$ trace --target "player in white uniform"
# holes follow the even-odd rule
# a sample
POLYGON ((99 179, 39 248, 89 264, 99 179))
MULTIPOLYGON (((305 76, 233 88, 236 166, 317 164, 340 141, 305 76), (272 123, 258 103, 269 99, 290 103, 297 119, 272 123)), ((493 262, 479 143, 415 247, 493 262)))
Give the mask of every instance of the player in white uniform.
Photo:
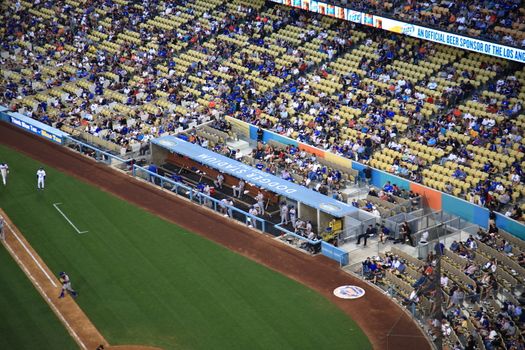
POLYGON ((37 189, 42 189, 43 191, 45 184, 45 180, 46 174, 45 170, 41 167, 37 172, 36 174, 37 176, 37 189))
MULTIPOLYGON (((256 220, 250 217, 247 217, 247 223, 250 228, 256 227, 256 220)), ((249 211, 249 215, 250 214, 257 217, 258 211, 255 207, 256 206, 252 206, 249 211)))
POLYGON ((260 211, 260 214, 263 215, 265 214, 264 201, 264 196, 262 192, 260 190, 255 198, 260 211))
POLYGON ((283 224, 287 225, 288 223, 288 214, 289 210, 287 205, 286 203, 282 203, 280 210, 280 214, 281 220, 280 224, 282 225, 283 224))
POLYGON ((220 212, 226 217, 228 217, 228 210, 227 206, 229 203, 229 202, 227 198, 225 198, 221 200, 220 205, 220 212))
POLYGON ((74 298, 76 298, 78 294, 75 290, 73 290, 71 286, 71 282, 68 275, 64 272, 60 272, 59 277, 60 275, 60 282, 62 283, 61 292, 59 298, 63 298, 65 295, 66 291, 74 298))
POLYGON ((243 179, 240 179, 238 184, 237 186, 233 186, 233 196, 236 197, 241 198, 243 194, 245 186, 245 183, 243 179))
POLYGON ((0 163, 0 173, 2 177, 2 181, 4 186, 6 186, 7 180, 7 176, 9 172, 9 168, 7 164, 8 163, 0 163))
POLYGON ((292 226, 295 230, 297 217, 296 213, 296 210, 294 206, 291 206, 289 210, 289 215, 290 221, 292 225, 292 226))
MULTIPOLYGON (((228 207, 227 213, 230 218, 233 218, 233 209, 229 208, 228 207)), ((234 203, 233 200, 229 199, 227 204, 231 207, 234 207, 234 203)))
POLYGON ((217 178, 214 182, 215 186, 220 189, 222 189, 224 180, 225 179, 223 174, 221 173, 220 172, 217 176, 217 178))

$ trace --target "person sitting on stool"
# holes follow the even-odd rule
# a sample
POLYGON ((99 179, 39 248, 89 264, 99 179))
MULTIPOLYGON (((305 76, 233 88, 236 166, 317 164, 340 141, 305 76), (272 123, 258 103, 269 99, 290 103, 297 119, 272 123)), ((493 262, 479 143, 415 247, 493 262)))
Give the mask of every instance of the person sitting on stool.
POLYGON ((243 179, 240 179, 238 185, 233 187, 233 196, 236 197, 241 198, 244 193, 245 183, 243 179))
POLYGON ((304 232, 306 228, 306 222, 301 219, 302 218, 297 218, 296 223, 295 229, 294 231, 295 233, 300 235, 304 235, 304 232))
POLYGON ((365 232, 359 235, 358 234, 358 239, 356 244, 359 245, 362 237, 363 239, 364 237, 364 246, 366 246, 368 237, 374 234, 374 230, 373 225, 369 225, 369 226, 365 232))
POLYGON ((383 224, 382 223, 380 227, 379 238, 381 243, 385 244, 387 239, 389 239, 390 234, 390 230, 383 224))
POLYGON ((222 189, 224 180, 225 179, 223 174, 221 173, 220 172, 217 176, 216 181, 214 181, 215 186, 220 189, 222 189))
POLYGON ((313 226, 310 220, 309 219, 306 223, 304 235, 306 236, 304 237, 308 237, 313 231, 313 226))

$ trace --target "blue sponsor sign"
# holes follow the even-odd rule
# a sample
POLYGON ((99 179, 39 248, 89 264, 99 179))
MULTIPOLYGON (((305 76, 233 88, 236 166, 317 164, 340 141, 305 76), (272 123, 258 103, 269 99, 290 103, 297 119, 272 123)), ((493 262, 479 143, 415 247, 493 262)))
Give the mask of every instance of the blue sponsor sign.
MULTIPOLYGON (((435 42, 496 57, 515 61, 525 63, 525 50, 517 48, 489 42, 469 37, 459 35, 396 20, 371 14, 360 12, 345 8, 344 13, 346 20, 390 31, 407 35, 421 39, 435 42)), ((311 0, 309 8, 309 11, 327 15, 333 16, 332 7, 325 3, 311 0)), ((280 0, 270 0, 277 3, 285 4, 289 4, 280 0)))
POLYGON ((61 131, 48 125, 35 120, 18 113, 10 113, 9 115, 11 124, 15 125, 51 141, 62 144, 63 140, 63 136, 67 136, 68 134, 61 131))
POLYGON ((525 63, 525 50, 502 45, 468 37, 466 37, 429 28, 418 26, 414 26, 415 30, 410 33, 411 36, 459 48, 493 56, 525 63))
POLYGON ((348 9, 345 9, 345 18, 348 22, 349 21, 357 23, 361 23, 362 21, 362 13, 360 12, 348 9))
POLYGON ((334 246, 322 240, 321 245, 321 253, 325 256, 329 258, 337 261, 343 266, 348 265, 349 261, 349 253, 346 251, 340 248, 334 246))

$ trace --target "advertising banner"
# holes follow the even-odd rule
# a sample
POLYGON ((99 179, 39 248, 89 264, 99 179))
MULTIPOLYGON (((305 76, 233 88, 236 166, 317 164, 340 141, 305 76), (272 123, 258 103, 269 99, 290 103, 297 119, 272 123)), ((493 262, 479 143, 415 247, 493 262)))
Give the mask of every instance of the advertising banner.
POLYGON ((364 13, 362 19, 362 24, 369 26, 374 26, 374 16, 369 14, 364 13))
POLYGON ((12 124, 29 131, 35 134, 62 145, 62 137, 66 135, 66 133, 35 120, 17 113, 12 113, 14 114, 10 114, 10 121, 12 124))
POLYGON ((302 0, 302 4, 301 8, 304 10, 305 10, 309 11, 310 9, 311 4, 310 0, 302 0))
POLYGON ((311 0, 310 3, 310 11, 313 12, 317 13, 318 11, 318 1, 316 0, 311 0))
POLYGON ((359 23, 361 24, 362 22, 363 14, 360 12, 348 9, 344 9, 345 15, 345 19, 352 22, 359 23))
POLYGON ((327 15, 333 17, 335 17, 335 5, 328 4, 327 7, 327 15))
POLYGON ((374 16, 374 27, 379 28, 400 34, 412 35, 415 30, 415 26, 412 24, 406 23, 399 21, 391 19, 378 16, 374 16))
POLYGON ((431 41, 451 46, 497 57, 525 63, 525 50, 488 42, 481 40, 462 36, 420 26, 414 25, 414 29, 410 31, 409 35, 417 38, 431 41))
POLYGON ((346 19, 345 13, 345 9, 341 7, 337 6, 335 6, 335 17, 339 19, 346 19))
POLYGON ((472 38, 412 24, 375 15, 360 12, 319 1, 311 0, 270 0, 274 2, 301 8, 309 11, 342 19, 349 21, 379 28, 400 34, 408 35, 413 37, 480 53, 514 61, 525 63, 525 50, 472 38))
POLYGON ((323 15, 327 15, 327 4, 319 1, 317 5, 317 11, 318 13, 323 15))

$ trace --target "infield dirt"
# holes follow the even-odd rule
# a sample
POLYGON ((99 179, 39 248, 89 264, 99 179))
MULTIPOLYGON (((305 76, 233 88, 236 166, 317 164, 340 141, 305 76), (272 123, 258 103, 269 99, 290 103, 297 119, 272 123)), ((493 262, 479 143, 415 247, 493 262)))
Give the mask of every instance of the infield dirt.
POLYGON ((380 291, 361 280, 342 271, 337 263, 322 256, 309 256, 279 242, 270 237, 233 223, 228 219, 212 214, 207 210, 145 183, 63 147, 44 140, 5 123, 0 122, 0 142, 37 160, 98 187, 165 219, 216 242, 223 246, 291 278, 319 292, 348 314, 361 328, 369 338, 375 349, 431 349, 429 342, 417 325, 403 309, 380 291), (332 292, 336 287, 347 284, 356 285, 365 289, 366 293, 365 297, 355 300, 343 300, 335 297, 332 292))

